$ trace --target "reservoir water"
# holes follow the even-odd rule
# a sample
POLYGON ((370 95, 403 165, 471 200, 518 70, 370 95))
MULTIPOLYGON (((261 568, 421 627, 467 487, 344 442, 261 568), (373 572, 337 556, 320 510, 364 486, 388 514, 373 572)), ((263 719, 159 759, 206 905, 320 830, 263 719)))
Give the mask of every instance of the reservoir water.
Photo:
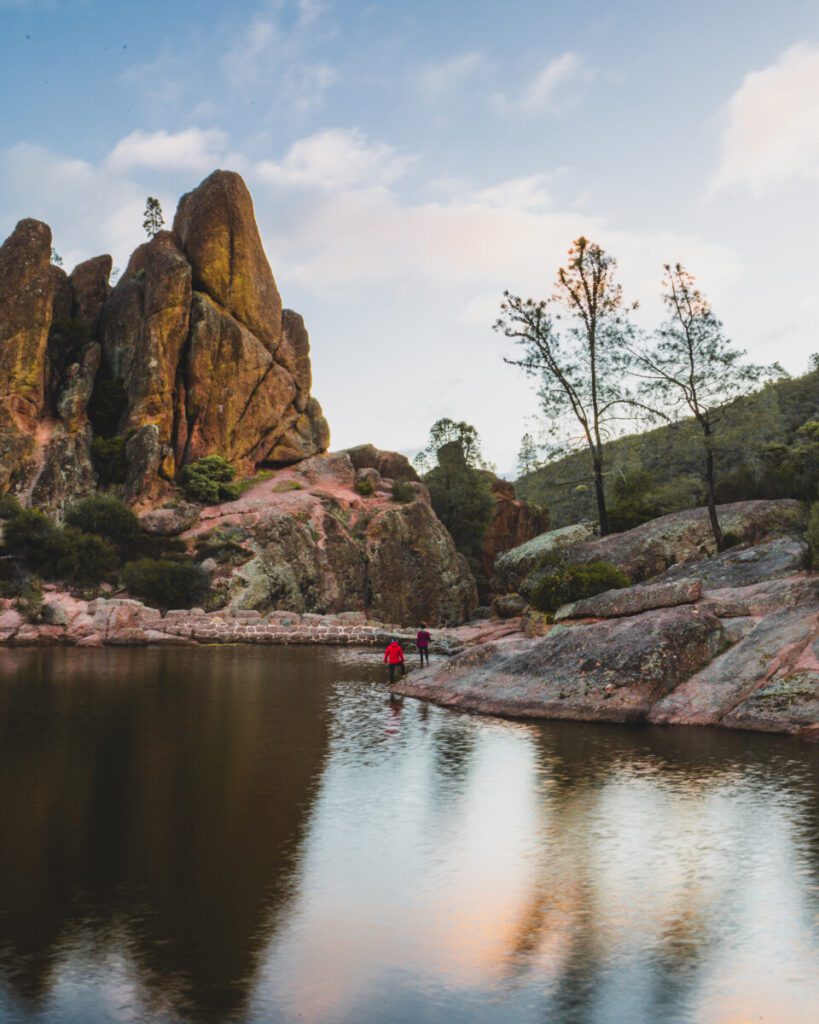
POLYGON ((377 652, 307 648, 226 647, 213 649, 0 650, 0 1022, 42 1023, 191 1022, 374 1024, 656 1024, 814 1024, 819 1004, 819 748, 784 738, 727 732, 566 723, 529 724, 469 717, 411 701, 390 702, 377 652))

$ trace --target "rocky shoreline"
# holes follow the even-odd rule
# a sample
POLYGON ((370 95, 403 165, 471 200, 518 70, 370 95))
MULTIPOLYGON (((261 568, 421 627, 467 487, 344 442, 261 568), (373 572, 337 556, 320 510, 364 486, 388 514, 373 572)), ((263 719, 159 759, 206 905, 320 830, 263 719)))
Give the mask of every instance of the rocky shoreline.
MULTIPOLYGON (((540 636, 509 636, 477 645, 399 682, 396 692, 467 711, 511 717, 716 726, 734 729, 784 733, 819 741, 819 573, 809 571, 810 552, 800 525, 798 505, 792 502, 760 502, 724 507, 725 518, 743 531, 744 544, 715 555, 704 544, 702 509, 667 517, 624 534, 574 542, 570 557, 580 561, 600 556, 601 547, 613 563, 626 569, 636 583, 561 607, 550 624, 543 623, 540 636)), ((505 559, 524 586, 532 543, 505 559)), ((541 547, 550 544, 548 535, 538 540, 541 547)))
MULTIPOLYGON (((164 614, 137 601, 123 598, 101 598, 88 602, 57 591, 46 594, 41 623, 29 623, 7 600, 0 603, 0 646, 72 646, 83 647, 200 644, 310 644, 368 646, 387 644, 393 636, 401 639, 409 658, 414 648, 415 631, 397 625, 369 620, 365 613, 353 611, 326 615, 277 611, 264 614, 250 610, 226 610, 208 613, 201 609, 171 610, 164 614)), ((440 654, 452 655, 470 645, 520 632, 520 620, 476 622, 452 629, 436 630, 432 650, 440 654)))

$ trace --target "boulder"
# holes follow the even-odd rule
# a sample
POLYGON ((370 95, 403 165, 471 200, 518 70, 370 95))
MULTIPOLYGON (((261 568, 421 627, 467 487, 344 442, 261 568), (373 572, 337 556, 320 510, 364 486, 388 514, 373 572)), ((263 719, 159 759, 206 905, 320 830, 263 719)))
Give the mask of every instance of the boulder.
POLYGON ((272 353, 278 348, 282 332, 282 304, 272 272, 266 258, 256 223, 251 196, 242 178, 234 172, 216 170, 193 191, 181 197, 174 220, 173 229, 192 268, 194 288, 206 294, 247 329, 272 353))
POLYGON ((282 335, 280 344, 276 354, 279 362, 291 375, 296 386, 298 396, 296 405, 300 412, 305 410, 312 384, 309 337, 302 315, 286 308, 282 314, 282 335))
POLYGON ((819 597, 819 579, 804 572, 781 579, 775 579, 749 586, 708 591, 703 596, 703 607, 721 617, 763 616, 782 610, 816 602, 819 597))
MULTIPOLYGON (((615 565, 636 581, 653 578, 667 571, 671 566, 698 562, 717 554, 706 508, 697 508, 671 514, 644 524, 624 533, 594 539, 572 548, 571 557, 579 561, 603 560, 615 565)), ((755 545, 772 537, 789 536, 804 531, 807 513, 803 504, 793 499, 748 501, 718 506, 718 515, 723 532, 733 534, 741 544, 755 545)), ((731 564, 729 558, 723 565, 731 564)))
POLYGON ((495 507, 484 537, 482 548, 481 561, 483 572, 488 581, 493 575, 498 556, 540 535, 547 529, 549 520, 548 511, 539 509, 522 500, 516 498, 513 484, 493 476, 491 484, 495 507))
POLYGON ((275 361, 269 349, 244 325, 206 295, 195 292, 191 311, 190 340, 184 367, 186 439, 180 454, 181 462, 187 462, 207 454, 218 453, 247 471, 267 458, 271 450, 298 417, 294 404, 297 389, 289 372, 275 361))
POLYGON ((701 597, 701 585, 699 580, 672 581, 608 591, 561 607, 555 614, 555 621, 593 617, 598 618, 614 618, 634 615, 654 609, 695 603, 701 597))
POLYGON ((587 523, 579 523, 541 534, 522 544, 500 555, 495 561, 493 587, 497 593, 514 592, 522 580, 540 565, 543 560, 555 555, 594 536, 594 527, 587 523))
POLYGON ((727 643, 719 619, 690 606, 657 609, 629 618, 617 618, 586 625, 555 626, 542 639, 493 642, 468 650, 447 662, 413 674, 398 684, 396 691, 464 709, 511 716, 624 721, 644 720, 656 701, 713 659, 727 643))
POLYGON ((780 732, 809 736, 815 739, 819 737, 819 669, 813 668, 777 676, 757 689, 723 718, 721 724, 732 728, 751 729, 755 731, 780 732))
POLYGON ((457 553, 450 535, 428 504, 416 497, 413 502, 388 506, 374 515, 367 525, 364 542, 368 570, 369 606, 372 617, 384 622, 412 623, 425 620, 437 625, 458 624, 468 619, 479 603, 474 580, 465 559, 457 553))
POLYGON ((818 616, 815 605, 785 610, 765 617, 737 643, 701 671, 694 674, 655 706, 650 715, 651 722, 667 724, 715 724, 767 682, 781 664, 803 649, 816 633, 818 616))
POLYGON ((170 537, 177 536, 189 529, 199 520, 200 508, 192 503, 182 502, 177 505, 153 509, 140 517, 140 525, 143 531, 152 535, 170 537))
POLYGON ((392 502, 379 492, 364 498, 353 490, 357 473, 347 452, 312 456, 278 483, 270 480, 261 485, 257 496, 251 491, 240 501, 213 511, 220 523, 243 532, 242 546, 254 554, 230 575, 217 578, 216 585, 221 594, 227 586, 231 608, 266 610, 277 609, 305 613, 363 612, 376 621, 414 624, 423 619, 435 625, 463 622, 477 605, 474 581, 467 564, 454 548, 453 540, 433 512, 420 483, 412 484, 419 492, 407 503, 392 502))
POLYGON ((189 331, 191 300, 191 269, 174 236, 164 230, 137 249, 105 305, 101 320, 101 338, 106 369, 111 377, 122 379, 128 402, 119 427, 122 432, 143 430, 148 425, 156 427, 157 444, 168 451, 174 436, 175 391, 179 362, 189 331))
POLYGON ((253 530, 253 547, 258 555, 235 572, 233 583, 233 608, 266 611, 277 609, 299 612, 331 612, 364 607, 366 595, 366 577, 364 555, 360 546, 336 517, 323 508, 314 512, 312 520, 303 521, 288 512, 273 509, 263 516, 253 530))
POLYGON ((122 381, 125 397, 116 432, 128 436, 126 498, 143 504, 166 493, 181 466, 203 455, 219 454, 233 462, 240 473, 251 474, 262 464, 290 465, 327 449, 330 431, 319 403, 311 394, 309 337, 302 318, 291 310, 283 314, 278 291, 263 250, 249 194, 239 175, 218 170, 180 201, 172 232, 164 230, 136 250, 113 292, 109 285, 112 258, 102 255, 77 265, 70 278, 50 263, 51 235, 46 224, 22 220, 0 251, 0 490, 26 491, 39 472, 38 494, 51 495, 55 510, 78 488, 93 486, 86 409, 96 380, 122 381))
POLYGON ((112 269, 112 259, 110 255, 101 255, 82 262, 75 267, 69 278, 73 300, 72 315, 84 324, 91 338, 96 338, 103 308, 110 291, 109 281, 112 269))
POLYGON ((381 481, 380 473, 374 468, 370 467, 366 467, 361 469, 356 470, 355 477, 355 484, 357 488, 360 485, 364 487, 370 487, 374 493, 381 481))
POLYGON ((751 547, 732 548, 702 561, 675 565, 656 578, 669 581, 693 578, 700 579, 704 590, 710 591, 731 588, 742 588, 790 576, 806 568, 809 562, 809 547, 803 536, 785 534, 751 547))
POLYGON ((345 450, 355 469, 372 468, 376 469, 382 477, 392 480, 400 480, 419 481, 419 476, 405 455, 399 453, 382 450, 371 444, 364 444, 345 450))
POLYGON ((500 618, 513 618, 522 615, 528 606, 527 602, 521 595, 513 593, 496 597, 493 601, 491 611, 500 618))
POLYGON ((29 495, 29 504, 53 515, 58 514, 68 505, 92 492, 97 482, 91 456, 92 431, 87 421, 70 429, 60 422, 46 425, 41 431, 41 446, 40 461, 29 495))

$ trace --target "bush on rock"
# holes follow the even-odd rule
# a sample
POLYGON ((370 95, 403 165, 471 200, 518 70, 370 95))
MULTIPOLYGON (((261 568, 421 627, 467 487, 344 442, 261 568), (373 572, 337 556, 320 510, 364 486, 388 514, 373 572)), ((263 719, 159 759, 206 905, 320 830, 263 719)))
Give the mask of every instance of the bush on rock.
POLYGON ((114 497, 103 495, 87 497, 74 504, 67 510, 65 518, 66 525, 73 528, 83 534, 93 534, 105 539, 121 549, 128 548, 133 545, 140 532, 139 520, 131 508, 114 497))
POLYGON ((179 477, 179 481, 188 499, 205 504, 216 504, 222 501, 234 501, 240 497, 241 489, 235 481, 235 470, 229 462, 219 455, 210 455, 195 460, 183 468, 179 477))
POLYGON ((110 541, 100 536, 83 533, 73 528, 69 528, 63 531, 63 551, 52 571, 54 576, 74 587, 95 589, 103 582, 116 579, 120 559, 116 548, 110 541))
POLYGON ((189 608, 200 604, 205 600, 208 589, 208 575, 201 567, 189 561, 178 561, 165 558, 155 559, 144 558, 128 563, 124 570, 124 581, 128 590, 147 604, 165 611, 171 608, 189 608))
POLYGON ((566 563, 553 566, 538 581, 533 588, 530 597, 530 604, 539 611, 552 614, 563 605, 614 589, 621 589, 629 586, 631 582, 628 576, 610 562, 594 561, 587 563, 566 563))

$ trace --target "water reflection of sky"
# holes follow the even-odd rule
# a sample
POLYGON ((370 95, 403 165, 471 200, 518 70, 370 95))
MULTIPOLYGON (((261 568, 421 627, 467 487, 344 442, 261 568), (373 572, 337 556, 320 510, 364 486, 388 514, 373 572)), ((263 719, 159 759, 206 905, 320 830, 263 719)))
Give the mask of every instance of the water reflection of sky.
POLYGON ((525 724, 466 717, 410 701, 390 703, 370 654, 294 651, 273 654, 246 650, 210 652, 107 652, 14 654, 0 685, 0 1021, 33 1024, 232 1021, 236 1024, 414 1024, 425 1023, 554 1024, 808 1024, 819 1002, 819 774, 815 749, 789 740, 704 730, 640 729, 567 723, 525 724))
POLYGON ((251 1004, 249 1019, 262 1021, 275 1007, 284 1019, 326 1021, 533 1021, 622 1022, 684 1021, 719 1024, 755 1020, 808 1024, 816 1019, 819 967, 816 909, 805 884, 815 864, 805 842, 801 791, 782 790, 780 775, 767 779, 764 762, 744 766, 733 761, 676 769, 662 761, 663 733, 652 733, 661 757, 631 751, 622 731, 611 762, 583 764, 583 731, 569 762, 550 751, 553 729, 467 719, 406 702, 399 714, 373 694, 371 701, 337 698, 330 752, 310 824, 293 904, 269 943, 251 1004))

